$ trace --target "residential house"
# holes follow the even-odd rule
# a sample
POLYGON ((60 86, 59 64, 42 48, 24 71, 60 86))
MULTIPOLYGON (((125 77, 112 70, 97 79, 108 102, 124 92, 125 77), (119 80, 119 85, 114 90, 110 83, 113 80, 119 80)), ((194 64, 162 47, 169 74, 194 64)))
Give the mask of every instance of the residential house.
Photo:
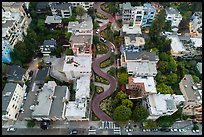
POLYGON ((43 44, 40 49, 41 49, 41 53, 43 53, 43 56, 50 56, 51 52, 56 48, 56 40, 52 39, 50 40, 44 40, 43 44))
POLYGON ((85 11, 88 11, 89 8, 93 8, 93 6, 94 2, 67 2, 69 3, 73 6, 71 7, 76 7, 80 5, 81 6, 83 7, 85 11))
POLYGON ((67 79, 71 80, 76 79, 84 75, 86 75, 91 76, 91 72, 92 72, 91 68, 92 60, 92 56, 90 55, 85 55, 83 56, 66 56, 64 62, 63 70, 62 70, 65 74, 67 78, 67 79))
POLYGON ((178 26, 181 20, 182 20, 182 16, 178 10, 171 7, 168 7, 164 10, 166 10, 166 16, 167 14, 166 19, 167 21, 171 21, 171 26, 173 31, 175 28, 178 28, 178 26))
POLYGON ((166 37, 171 40, 171 52, 172 56, 176 58, 176 57, 180 57, 185 55, 185 51, 186 51, 184 47, 182 42, 180 40, 178 36, 179 35, 170 35, 166 37))
POLYGON ((2 39, 2 59, 3 63, 7 63, 8 65, 11 61, 11 58, 10 53, 12 50, 8 44, 8 41, 7 40, 3 40, 3 37, 2 39))
POLYGON ((129 99, 138 99, 139 96, 139 98, 146 97, 151 94, 156 94, 157 92, 154 79, 152 76, 138 76, 132 77, 134 76, 129 76, 128 79, 128 84, 126 85, 126 89, 130 90, 129 91, 129 95, 128 93, 129 99))
POLYGON ((37 102, 38 103, 34 106, 32 114, 32 118, 38 121, 48 120, 53 121, 61 121, 65 120, 64 113, 65 115, 65 107, 69 100, 70 94, 67 86, 56 86, 58 85, 54 82, 56 81, 48 81, 48 83, 45 83, 41 92, 38 93, 37 102))
POLYGON ((150 115, 149 115, 147 119, 150 119, 155 120, 162 116, 172 115, 173 114, 178 110, 177 106, 182 104, 185 101, 183 96, 182 95, 160 94, 152 94, 148 96, 143 102, 145 106, 148 110, 150 115))
POLYGON ((22 105, 24 95, 27 86, 24 83, 24 86, 19 85, 21 84, 15 83, 7 83, 4 88, 2 92, 2 120, 17 120, 17 119, 19 115, 19 111, 22 105))
POLYGON ((46 68, 38 69, 35 80, 35 84, 36 84, 39 85, 37 84, 43 85, 45 80, 45 77, 48 76, 49 76, 49 68, 48 67, 44 67, 46 68))
POLYGON ((196 12, 192 15, 191 20, 189 24, 189 30, 192 37, 197 37, 202 38, 202 12, 196 12))
POLYGON ((9 69, 7 76, 7 81, 10 82, 18 83, 22 86, 25 82, 27 79, 28 81, 29 75, 26 69, 23 68, 17 65, 12 65, 9 69))
POLYGON ((152 62, 156 64, 159 60, 158 55, 157 57, 156 52, 150 52, 142 51, 140 52, 124 52, 124 55, 122 55, 121 60, 121 64, 123 67, 127 67, 127 63, 132 62, 152 62))
POLYGON ((79 55, 92 55, 92 46, 93 36, 91 35, 73 35, 70 37, 70 41, 72 52, 73 50, 74 55, 78 56, 79 55))
POLYGON ((152 22, 153 22, 156 12, 155 6, 153 6, 149 3, 145 3, 144 6, 144 14, 142 22, 142 27, 150 27, 152 22))
POLYGON ((64 2, 50 2, 49 5, 53 16, 57 16, 56 15, 61 17, 64 18, 68 18, 72 16, 72 7, 70 3, 64 2))
POLYGON ((47 13, 49 8, 48 2, 38 2, 35 9, 36 9, 36 13, 43 14, 43 13, 47 13))
POLYGON ((124 38, 124 48, 126 52, 139 52, 143 50, 144 49, 145 41, 143 37, 142 36, 137 34, 138 35, 133 35, 134 34, 130 35, 126 35, 124 38))
POLYGON ((68 32, 70 32, 74 35, 93 35, 93 26, 92 19, 89 15, 85 14, 82 18, 82 22, 77 22, 79 21, 72 22, 72 21, 68 23, 68 32))
POLYGON ((77 84, 75 97, 75 101, 69 101, 69 102, 66 106, 66 111, 65 116, 68 121, 89 121, 90 109, 90 76, 83 76, 79 78, 81 79, 77 79, 77 84), (82 87, 84 88, 81 88, 82 87))
POLYGON ((61 22, 62 24, 62 20, 60 16, 47 16, 45 22, 45 23, 47 27, 48 28, 52 30, 59 28, 63 27, 62 26, 61 22))
POLYGON ((182 79, 179 84, 180 91, 181 91, 185 99, 185 101, 183 109, 183 114, 188 115, 193 115, 194 113, 194 109, 199 107, 202 106, 202 86, 199 84, 194 83, 194 81, 191 75, 185 75, 182 79))

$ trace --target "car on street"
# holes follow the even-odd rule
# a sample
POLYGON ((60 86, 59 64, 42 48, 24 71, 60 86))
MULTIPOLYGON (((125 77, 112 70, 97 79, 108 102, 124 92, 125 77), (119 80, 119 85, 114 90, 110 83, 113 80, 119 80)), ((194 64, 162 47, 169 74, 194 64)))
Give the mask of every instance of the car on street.
POLYGON ((7 132, 15 132, 16 130, 17 129, 13 127, 9 127, 8 129, 7 127, 7 132))
POLYGON ((105 38, 101 37, 100 36, 100 40, 104 42, 105 44, 106 42, 105 38))
POLYGON ((100 29, 97 29, 96 32, 97 35, 100 31, 100 29))
POLYGON ((72 134, 77 134, 79 132, 75 129, 74 129, 69 133, 72 134))

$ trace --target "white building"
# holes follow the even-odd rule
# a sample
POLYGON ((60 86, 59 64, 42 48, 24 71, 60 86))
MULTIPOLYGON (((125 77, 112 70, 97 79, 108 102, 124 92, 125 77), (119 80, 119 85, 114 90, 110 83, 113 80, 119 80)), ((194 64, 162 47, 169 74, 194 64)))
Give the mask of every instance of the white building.
POLYGON ((82 56, 66 56, 64 62, 63 71, 65 74, 68 80, 69 79, 75 79, 80 77, 84 75, 92 76, 91 75, 91 70, 92 60, 92 56, 90 55, 86 55, 82 56))
POLYGON ((171 35, 166 37, 169 39, 171 39, 171 53, 173 57, 176 57, 185 55, 185 51, 186 51, 184 47, 182 42, 180 40, 178 36, 179 35, 171 35))
POLYGON ((201 37, 202 39, 202 12, 195 12, 192 17, 192 21, 188 24, 190 24, 189 29, 192 37, 201 37))
POLYGON ((194 47, 197 49, 198 48, 202 48, 202 38, 195 37, 197 38, 193 37, 195 38, 190 38, 191 42, 192 42, 194 47))
POLYGON ((166 15, 166 20, 171 21, 171 26, 172 28, 176 27, 177 28, 179 24, 182 19, 182 16, 178 10, 171 7, 167 7, 169 8, 166 8, 166 13, 167 17, 166 15))
POLYGON ((125 51, 132 52, 138 52, 143 50, 144 48, 145 42, 144 38, 140 35, 136 34, 138 35, 126 35, 124 38, 124 45, 125 51))
POLYGON ((162 116, 171 115, 177 111, 177 105, 179 105, 185 101, 184 97, 181 95, 162 94, 151 94, 153 95, 149 95, 146 99, 146 106, 148 109, 150 114, 147 119, 150 119, 155 120, 162 116))
POLYGON ((127 71, 129 75, 140 76, 154 76, 154 78, 157 74, 157 72, 156 63, 154 62, 127 62, 127 71))
POLYGON ((24 84, 23 88, 20 84, 14 83, 7 83, 5 86, 3 91, 2 92, 2 120, 17 120, 17 119, 19 115, 19 111, 22 105, 23 100, 24 96, 24 94, 26 91, 27 86, 24 84))
POLYGON ((53 16, 59 16, 63 18, 68 18, 72 16, 72 11, 71 4, 66 2, 49 2, 49 5, 53 16))
POLYGON ((74 35, 93 35, 93 26, 92 19, 89 15, 85 14, 82 18, 82 22, 80 23, 77 21, 73 22, 69 22, 68 27, 68 32, 70 32, 74 35))
POLYGON ((77 84, 75 97, 75 101, 69 101, 69 102, 66 106, 66 111, 65 116, 68 121, 88 121, 89 119, 90 106, 88 104, 90 97, 90 76, 83 76, 79 79, 77 80, 77 84))
POLYGON ((11 48, 13 49, 15 44, 19 41, 22 41, 23 39, 23 33, 22 28, 23 22, 21 21, 23 21, 21 17, 20 13, 16 12, 14 13, 7 11, 9 12, 3 12, 2 15, 2 38, 8 42, 10 47, 11 48))
POLYGON ((38 120, 36 121, 49 120, 55 121, 58 120, 63 120, 65 119, 64 115, 65 111, 65 106, 69 99, 70 94, 67 86, 56 86, 58 85, 54 82, 56 81, 48 81, 48 83, 45 83, 42 89, 43 90, 38 93, 37 101, 37 105, 35 105, 34 109, 33 107, 32 118, 38 120))
POLYGON ((201 73, 199 74, 202 74, 202 62, 198 62, 196 66, 197 70, 201 73))
POLYGON ((76 7, 80 5, 81 6, 87 11, 88 9, 93 7, 94 2, 67 2, 69 3, 74 7, 76 7))

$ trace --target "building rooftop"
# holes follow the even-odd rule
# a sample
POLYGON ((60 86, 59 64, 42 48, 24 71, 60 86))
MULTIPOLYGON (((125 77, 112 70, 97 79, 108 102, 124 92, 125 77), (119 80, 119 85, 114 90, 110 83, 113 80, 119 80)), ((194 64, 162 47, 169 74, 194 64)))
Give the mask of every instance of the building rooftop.
POLYGON ((92 18, 88 15, 84 15, 82 18, 82 22, 80 23, 77 21, 73 22, 69 22, 68 26, 68 30, 69 32, 73 32, 77 30, 92 30, 93 28, 92 18), (70 31, 71 30, 73 31, 70 31))
POLYGON ((88 98, 86 97, 90 98, 90 76, 81 76, 83 77, 79 77, 81 78, 77 80, 76 92, 75 97, 76 98, 88 98), (82 87, 84 88, 81 88, 82 87))
POLYGON ((150 62, 127 62, 127 69, 129 73, 129 71, 136 72, 135 76, 136 75, 142 75, 140 74, 144 75, 148 75, 147 74, 151 76, 155 75, 154 76, 158 73, 157 72, 156 63, 150 62))
POLYGON ((145 41, 143 37, 138 37, 135 35, 128 35, 130 36, 125 36, 124 40, 125 38, 125 44, 126 46, 130 45, 139 46, 143 46, 145 43, 145 41))
POLYGON ((90 35, 71 35, 70 40, 70 42, 77 43, 92 43, 92 36, 90 35))
POLYGON ((20 8, 22 6, 23 2, 2 2, 2 6, 4 7, 15 8, 20 8))
POLYGON ((45 78, 48 74, 49 68, 47 67, 45 68, 39 69, 37 73, 35 81, 44 81, 45 78))
POLYGON ((169 35, 171 36, 167 36, 167 38, 171 39, 171 47, 174 53, 178 53, 186 51, 185 50, 185 49, 182 42, 180 40, 178 36, 176 35, 169 35))
POLYGON ((132 27, 132 25, 130 28, 129 24, 123 24, 122 29, 123 33, 130 34, 142 34, 140 26, 136 25, 132 27))
POLYGON ((16 65, 12 65, 9 70, 8 75, 7 81, 23 81, 23 77, 26 72, 26 69, 22 68, 21 67, 16 65))
POLYGON ((82 56, 67 56, 65 57, 63 70, 64 72, 69 71, 76 71, 83 72, 88 71, 86 72, 91 72, 92 58, 92 56, 90 55, 86 55, 82 56))
POLYGON ((49 6, 48 3, 49 2, 38 2, 36 6, 36 10, 44 10, 49 6))
POLYGON ((69 10, 69 9, 71 6, 71 4, 66 2, 54 2, 50 4, 51 9, 64 10, 69 10))
POLYGON ((202 94, 200 94, 199 90, 203 90, 202 89, 198 89, 198 88, 194 82, 194 81, 191 75, 185 75, 183 79, 181 80, 179 84, 182 84, 184 88, 185 89, 180 91, 186 92, 182 94, 187 95, 184 97, 188 100, 196 100, 200 102, 201 101, 202 103, 202 94))
POLYGON ((142 51, 140 52, 135 52, 137 53, 133 52, 125 52, 126 61, 127 60, 145 60, 154 61, 158 61, 159 59, 157 55, 156 56, 156 52, 150 52, 142 51))
POLYGON ((123 9, 127 9, 131 10, 132 7, 130 2, 125 2, 127 3, 123 3, 122 7, 123 5, 123 9))
POLYGON ((49 45, 56 45, 56 40, 44 40, 43 44, 44 46, 49 45))
POLYGON ((57 24, 62 23, 62 20, 60 16, 47 16, 45 22, 47 24, 55 24, 56 23, 57 24))
POLYGON ((15 90, 17 85, 17 83, 6 83, 6 84, 2 92, 2 114, 6 114, 6 110, 9 104, 15 90))
POLYGON ((177 105, 174 100, 173 98, 174 97, 170 95, 172 94, 154 94, 150 95, 147 97, 149 101, 150 110, 152 115, 163 115, 163 113, 167 113, 168 111, 172 112, 177 111, 177 109, 176 105, 177 105))
POLYGON ((196 47, 202 47, 202 38, 190 38, 191 42, 195 43, 194 44, 194 47, 198 48, 196 47))
POLYGON ((136 83, 144 83, 144 89, 145 87, 144 91, 146 92, 153 93, 157 93, 156 86, 155 85, 154 78, 152 77, 133 77, 132 79, 134 80, 131 82, 136 83))
POLYGON ((55 81, 48 81, 48 83, 45 83, 43 87, 43 90, 40 92, 39 92, 37 100, 39 102, 38 105, 36 105, 33 112, 32 111, 32 116, 35 117, 43 116, 47 117, 49 116, 51 107, 53 100, 54 97, 53 97, 56 85, 55 81))
POLYGON ((12 26, 14 22, 20 19, 20 14, 21 13, 15 12, 5 11, 7 12, 2 12, 2 28, 7 28, 12 26))
POLYGON ((179 11, 178 10, 171 7, 167 7, 166 9, 166 13, 169 14, 174 14, 178 15, 179 13, 179 11))
POLYGON ((68 87, 66 86, 56 86, 55 89, 54 96, 54 100, 53 100, 50 112, 50 115, 48 116, 53 117, 59 117, 57 118, 61 117, 65 117, 63 116, 65 107, 65 103, 63 102, 65 97, 66 97, 66 92, 68 91, 68 87))

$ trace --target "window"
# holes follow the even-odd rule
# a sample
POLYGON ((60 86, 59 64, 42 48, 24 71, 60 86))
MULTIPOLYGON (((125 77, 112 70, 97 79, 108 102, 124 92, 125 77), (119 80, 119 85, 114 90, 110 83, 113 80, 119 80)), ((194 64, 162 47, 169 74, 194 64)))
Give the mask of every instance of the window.
POLYGON ((141 14, 143 12, 141 11, 137 11, 137 14, 141 14))
POLYGON ((16 110, 17 106, 17 104, 15 107, 16 110))
POLYGON ((14 103, 12 107, 14 108, 14 103))

